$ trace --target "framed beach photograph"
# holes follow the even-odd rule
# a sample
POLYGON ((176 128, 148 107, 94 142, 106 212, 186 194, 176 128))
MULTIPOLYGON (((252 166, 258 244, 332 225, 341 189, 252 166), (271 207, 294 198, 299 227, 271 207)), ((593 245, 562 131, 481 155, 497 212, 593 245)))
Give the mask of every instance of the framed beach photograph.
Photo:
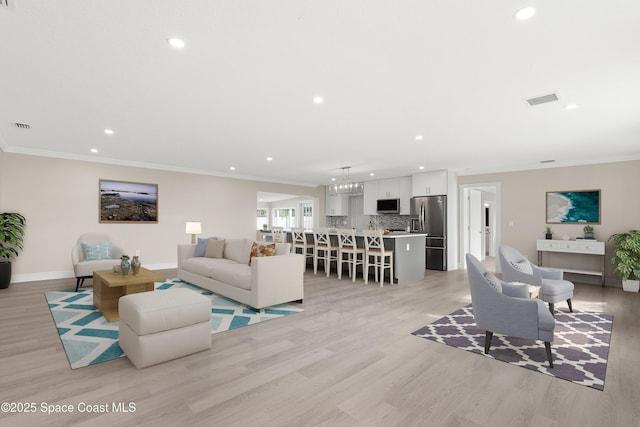
POLYGON ((593 224, 600 224, 601 220, 600 215, 600 190, 580 190, 578 191, 555 191, 546 193, 546 223, 551 224, 570 223, 593 224))
POLYGON ((99 179, 99 223, 158 223, 158 184, 141 183, 99 179))

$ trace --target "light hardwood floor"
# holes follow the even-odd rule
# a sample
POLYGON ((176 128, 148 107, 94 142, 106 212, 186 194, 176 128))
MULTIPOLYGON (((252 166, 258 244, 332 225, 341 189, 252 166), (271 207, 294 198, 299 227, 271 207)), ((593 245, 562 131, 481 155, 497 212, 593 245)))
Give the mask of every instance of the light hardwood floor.
MULTIPOLYGON (((42 293, 48 291, 74 288, 74 279, 13 284, 8 290, 0 290, 0 394, 3 402, 37 403, 38 412, 25 414, 0 413, 0 426, 140 425, 167 426, 310 426, 315 425, 360 426, 640 426, 640 294, 625 293, 620 289, 576 284, 574 309, 585 311, 602 311, 615 316, 604 392, 598 391, 413 336, 409 333, 471 302, 464 271, 442 272, 428 271, 424 280, 409 284, 384 288, 332 277, 307 271, 305 278, 305 312, 232 331, 212 335, 213 349, 139 371, 125 358, 71 371, 42 293), (91 404, 135 403, 134 413, 77 413, 80 402, 91 404), (40 412, 41 403, 74 405, 75 413, 48 415, 40 412)), ((162 271, 169 277, 175 277, 175 271, 162 271)))

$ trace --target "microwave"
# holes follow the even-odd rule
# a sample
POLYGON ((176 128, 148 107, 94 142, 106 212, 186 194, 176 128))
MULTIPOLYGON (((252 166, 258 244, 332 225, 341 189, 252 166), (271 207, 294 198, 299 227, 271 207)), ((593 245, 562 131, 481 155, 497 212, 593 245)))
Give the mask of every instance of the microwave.
POLYGON ((377 199, 376 212, 379 214, 399 214, 400 210, 400 199, 377 199))

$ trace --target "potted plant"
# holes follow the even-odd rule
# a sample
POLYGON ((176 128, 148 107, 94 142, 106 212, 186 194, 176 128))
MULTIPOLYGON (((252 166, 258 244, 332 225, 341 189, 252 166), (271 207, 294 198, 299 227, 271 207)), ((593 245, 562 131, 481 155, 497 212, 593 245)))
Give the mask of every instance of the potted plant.
POLYGON ((11 279, 11 261, 16 257, 23 248, 23 240, 26 222, 25 218, 21 214, 15 213, 2 213, 0 216, 0 289, 4 289, 9 287, 11 279))
POLYGON ((552 234, 553 234, 550 226, 547 226, 545 229, 545 239, 549 239, 548 240, 552 239, 552 234))
POLYGON ((611 261, 616 267, 615 269, 622 277, 624 291, 638 292, 640 288, 640 231, 636 230, 631 230, 624 233, 616 233, 609 238, 609 241, 613 241, 614 245, 614 251, 611 261))
POLYGON ((584 234, 584 238, 587 239, 594 239, 594 229, 592 226, 588 225, 587 225, 583 228, 584 234))

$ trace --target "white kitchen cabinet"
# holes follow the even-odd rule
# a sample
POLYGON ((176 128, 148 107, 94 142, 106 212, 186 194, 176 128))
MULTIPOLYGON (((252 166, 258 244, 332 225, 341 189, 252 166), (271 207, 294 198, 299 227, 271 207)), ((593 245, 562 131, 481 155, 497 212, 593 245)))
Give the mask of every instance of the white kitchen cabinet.
POLYGON ((378 180, 378 187, 377 189, 378 199, 394 199, 399 198, 399 178, 392 178, 390 179, 386 179, 378 180))
POLYGON ((410 206, 412 194, 412 177, 408 176, 399 178, 399 185, 400 211, 400 215, 410 215, 410 206))
POLYGON ((448 176, 446 170, 440 170, 417 174, 412 175, 412 195, 415 196, 444 195, 448 195, 448 176))
POLYGON ((376 215, 377 204, 378 194, 378 181, 364 181, 363 207, 363 215, 376 215))
POLYGON ((328 216, 349 216, 349 201, 348 196, 336 195, 329 195, 329 185, 326 188, 325 214, 328 216))

